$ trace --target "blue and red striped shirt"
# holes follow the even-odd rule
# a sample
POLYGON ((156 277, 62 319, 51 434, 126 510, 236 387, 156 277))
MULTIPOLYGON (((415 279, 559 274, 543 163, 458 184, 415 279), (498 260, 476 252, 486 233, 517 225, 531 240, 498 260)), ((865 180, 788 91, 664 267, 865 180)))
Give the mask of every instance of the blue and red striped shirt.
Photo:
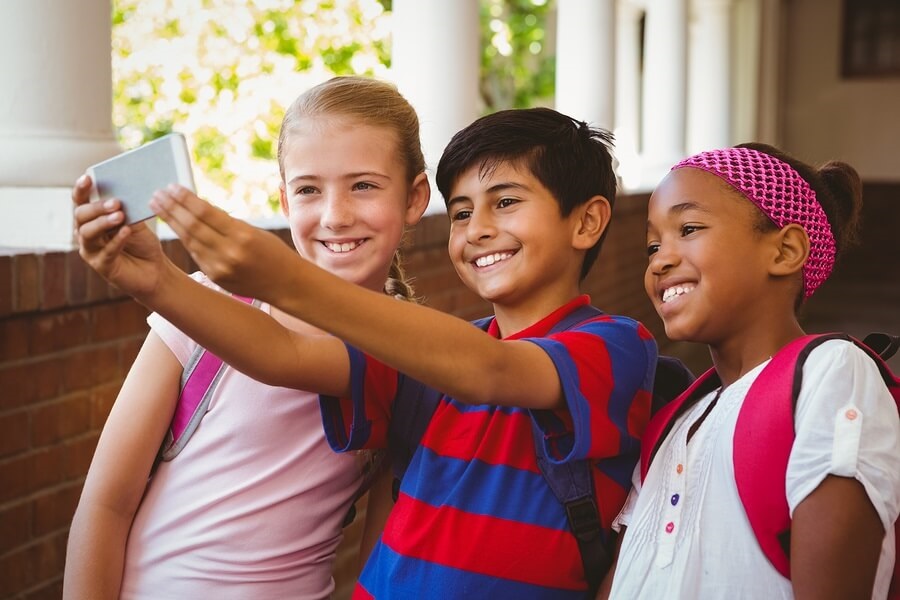
MULTIPOLYGON (((361 575, 353 598, 584 598, 587 585, 577 544, 568 526, 565 511, 538 469, 535 450, 560 463, 591 459, 598 506, 606 534, 624 502, 639 453, 641 433, 649 417, 657 348, 651 334, 639 323, 626 317, 601 315, 564 331, 548 335, 549 330, 569 312, 590 301, 582 295, 523 331, 504 339, 528 340, 544 349, 557 367, 567 409, 547 412, 489 405, 471 406, 443 396, 403 478, 400 494, 379 541, 361 575), (531 420, 535 420, 544 433, 544 448, 535 448, 531 420)), ((335 451, 384 447, 397 388, 397 372, 349 346, 351 361, 351 399, 321 398, 321 405, 327 438, 335 451)), ((499 337, 496 322, 491 322, 487 333, 499 337)))

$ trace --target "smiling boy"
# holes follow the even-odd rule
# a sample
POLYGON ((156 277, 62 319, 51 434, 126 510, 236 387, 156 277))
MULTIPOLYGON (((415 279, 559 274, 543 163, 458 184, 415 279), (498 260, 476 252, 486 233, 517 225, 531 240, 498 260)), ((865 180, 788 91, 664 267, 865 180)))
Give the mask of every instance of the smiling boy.
POLYGON ((203 270, 218 283, 236 293, 255 296, 337 337, 296 337, 237 303, 210 297, 203 311, 184 311, 201 303, 144 298, 168 316, 180 309, 180 323, 204 345, 236 367, 260 379, 322 392, 322 412, 327 437, 335 450, 385 447, 400 375, 412 377, 444 393, 400 486, 398 500, 360 579, 354 598, 584 598, 591 594, 575 536, 569 528, 566 512, 539 471, 537 456, 559 464, 590 460, 595 498, 604 538, 624 501, 639 451, 639 438, 649 416, 657 347, 642 324, 623 316, 595 315, 559 332, 551 329, 590 300, 578 288, 598 255, 611 215, 616 186, 609 151, 610 135, 549 109, 508 110, 481 118, 454 136, 441 158, 436 179, 450 214, 449 254, 465 285, 493 304, 495 316, 485 332, 457 318, 426 307, 404 303, 344 282, 290 252, 277 238, 231 218, 182 188, 156 195, 156 210, 169 222, 203 270), (276 375, 264 364, 271 355, 296 358, 276 375), (230 328, 203 327, 211 302, 216 302, 217 323, 227 318, 230 328), (245 340, 267 347, 265 357, 251 351, 245 340))

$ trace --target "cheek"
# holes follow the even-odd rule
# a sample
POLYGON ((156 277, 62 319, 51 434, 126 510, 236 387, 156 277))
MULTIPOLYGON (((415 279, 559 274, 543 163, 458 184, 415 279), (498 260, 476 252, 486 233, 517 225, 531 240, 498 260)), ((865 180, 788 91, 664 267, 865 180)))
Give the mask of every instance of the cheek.
POLYGON ((465 246, 465 238, 464 233, 460 230, 451 229, 448 240, 448 253, 452 261, 461 260, 462 251, 465 246))
POLYGON ((644 276, 644 285, 645 293, 647 294, 651 301, 655 301, 656 299, 655 287, 651 270, 649 264, 645 271, 644 276))
POLYGON ((288 220, 292 238, 297 249, 302 252, 303 247, 312 242, 312 233, 314 226, 314 220, 310 218, 309 212, 301 212, 296 208, 292 208, 288 220))

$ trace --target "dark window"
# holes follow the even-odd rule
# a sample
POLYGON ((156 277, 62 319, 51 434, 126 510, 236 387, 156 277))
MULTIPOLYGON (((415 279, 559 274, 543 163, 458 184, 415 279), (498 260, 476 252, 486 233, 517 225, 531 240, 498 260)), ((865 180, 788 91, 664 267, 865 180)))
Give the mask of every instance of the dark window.
POLYGON ((844 77, 900 76, 900 0, 844 0, 843 64, 842 69, 844 77))

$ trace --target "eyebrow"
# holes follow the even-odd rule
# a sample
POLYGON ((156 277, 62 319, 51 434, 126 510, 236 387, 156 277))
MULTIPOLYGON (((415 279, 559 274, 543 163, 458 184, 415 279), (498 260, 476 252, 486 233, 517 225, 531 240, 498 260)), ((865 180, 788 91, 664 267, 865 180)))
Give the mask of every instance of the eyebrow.
POLYGON ((712 212, 709 209, 695 202, 688 201, 674 205, 668 210, 669 214, 680 214, 691 210, 695 210, 701 212, 708 213, 712 212))
MULTIPOLYGON (((386 174, 374 171, 363 171, 359 172, 349 173, 341 176, 341 179, 353 179, 369 177, 374 177, 384 179, 390 181, 391 177, 386 174)), ((301 181, 316 181, 321 179, 320 176, 312 174, 303 174, 294 177, 286 184, 290 186, 301 181)))
MULTIPOLYGON (((668 213, 670 215, 679 215, 691 210, 711 214, 712 211, 696 202, 688 201, 677 204, 669 208, 668 213)), ((651 227, 651 223, 648 218, 647 225, 647 230, 649 231, 651 227)))
MULTIPOLYGON (((526 185, 515 182, 500 182, 490 186, 485 192, 489 194, 497 194, 509 190, 520 190, 528 192, 532 192, 532 189, 526 185)), ((461 195, 451 198, 447 203, 448 210, 455 203, 472 199, 467 196, 461 195)))

